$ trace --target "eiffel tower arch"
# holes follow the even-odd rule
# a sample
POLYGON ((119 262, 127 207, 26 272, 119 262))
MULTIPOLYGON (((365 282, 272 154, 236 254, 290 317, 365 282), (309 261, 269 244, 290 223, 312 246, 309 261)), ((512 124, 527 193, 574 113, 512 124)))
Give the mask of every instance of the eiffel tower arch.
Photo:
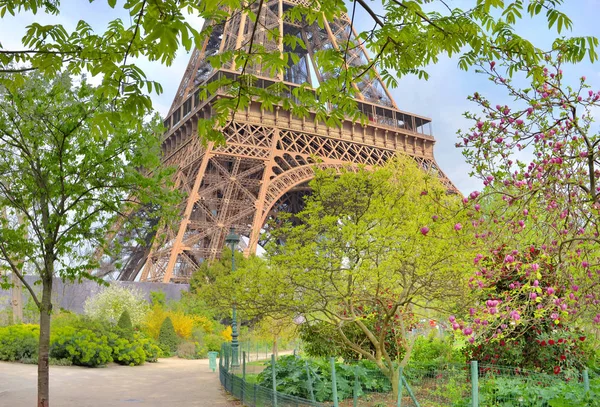
MULTIPOLYGON (((433 151, 435 140, 431 133, 431 119, 399 110, 378 74, 374 71, 353 84, 357 93, 358 108, 369 118, 367 125, 346 120, 338 127, 329 127, 315 119, 315 114, 299 119, 283 109, 264 110, 257 101, 237 112, 223 132, 227 144, 202 143, 198 135, 197 120, 212 117, 214 100, 227 96, 226 90, 218 90, 202 100, 199 96, 199 86, 223 77, 235 77, 241 71, 230 63, 214 70, 205 58, 224 51, 246 47, 254 33, 254 41, 269 50, 285 50, 282 41, 267 37, 266 30, 279 26, 279 31, 301 37, 308 47, 297 51, 299 58, 298 63, 291 63, 279 77, 270 77, 257 66, 248 67, 249 72, 258 77, 257 85, 266 87, 278 81, 292 87, 305 83, 315 87, 330 74, 319 70, 312 57, 316 50, 332 48, 341 49, 339 44, 357 36, 347 17, 327 22, 323 25, 289 23, 282 17, 284 12, 295 5, 306 3, 301 0, 265 0, 257 19, 259 26, 254 29, 254 23, 245 12, 234 13, 222 24, 210 26, 212 31, 200 49, 194 50, 165 122, 167 130, 162 139, 163 163, 177 168, 175 186, 186 195, 180 206, 181 218, 174 224, 159 223, 156 234, 142 235, 143 242, 130 250, 118 272, 119 279, 164 282, 186 282, 201 262, 218 258, 230 227, 247 238, 246 253, 255 253, 265 221, 281 210, 296 212, 301 208, 302 196, 307 193, 307 184, 314 176, 316 168, 334 168, 381 165, 399 152, 410 155, 426 170, 435 170, 450 190, 457 191, 435 162, 433 151)), ((347 56, 347 64, 364 65, 371 61, 363 48, 357 46, 350 49, 347 56)), ((204 30, 212 23, 206 22, 204 30)))

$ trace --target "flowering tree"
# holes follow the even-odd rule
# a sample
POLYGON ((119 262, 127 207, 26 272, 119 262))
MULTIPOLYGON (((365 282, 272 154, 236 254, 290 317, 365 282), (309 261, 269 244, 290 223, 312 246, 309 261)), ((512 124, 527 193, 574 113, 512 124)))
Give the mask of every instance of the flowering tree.
MULTIPOLYGON (((598 287, 600 281, 598 212, 600 208, 599 161, 600 134, 594 129, 593 110, 599 107, 600 92, 592 90, 583 76, 571 87, 562 69, 562 58, 560 54, 549 53, 543 66, 520 66, 512 79, 507 79, 508 62, 480 64, 481 72, 507 91, 515 102, 510 106, 494 103, 477 93, 469 98, 481 108, 481 113, 465 115, 475 123, 469 133, 460 133, 465 158, 473 167, 472 175, 481 179, 485 187, 483 193, 473 192, 464 201, 471 211, 477 245, 481 250, 474 259, 476 271, 470 283, 480 301, 463 324, 451 318, 455 330, 462 330, 471 343, 504 343, 525 338, 535 338, 540 346, 570 344, 586 338, 566 328, 600 322, 598 287), (525 79, 532 83, 528 89, 521 89, 516 83, 525 79)), ((553 371, 558 374, 571 360, 567 354, 559 352, 553 371)), ((577 349, 566 349, 573 354, 577 349)))
POLYGON ((138 325, 142 324, 147 314, 150 310, 150 306, 139 289, 132 287, 128 287, 112 284, 104 289, 94 296, 88 298, 84 305, 84 310, 86 314, 92 318, 100 320, 106 320, 115 323, 124 311, 128 311, 133 325, 138 325))

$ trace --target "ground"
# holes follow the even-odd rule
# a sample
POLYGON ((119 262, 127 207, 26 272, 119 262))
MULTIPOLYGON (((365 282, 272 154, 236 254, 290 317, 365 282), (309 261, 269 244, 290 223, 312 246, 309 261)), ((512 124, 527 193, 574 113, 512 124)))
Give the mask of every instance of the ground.
MULTIPOLYGON (((50 400, 52 406, 70 407, 152 406, 187 407, 232 407, 236 405, 234 399, 225 393, 220 385, 218 372, 213 373, 208 366, 208 360, 188 360, 172 358, 160 359, 158 363, 149 363, 135 367, 121 366, 113 364, 103 368, 94 368, 50 366, 50 400)), ((21 407, 32 407, 36 405, 37 385, 37 365, 0 362, 0 406, 21 407)))

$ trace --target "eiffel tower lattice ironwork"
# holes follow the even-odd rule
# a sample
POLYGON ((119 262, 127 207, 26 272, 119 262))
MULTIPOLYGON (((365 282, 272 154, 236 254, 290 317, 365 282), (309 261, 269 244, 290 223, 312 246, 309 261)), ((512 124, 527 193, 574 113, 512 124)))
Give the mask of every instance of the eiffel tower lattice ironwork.
MULTIPOLYGON (((300 36, 308 47, 297 52, 300 60, 291 63, 279 77, 270 77, 257 66, 249 67, 249 73, 258 76, 258 86, 266 86, 281 80, 291 87, 306 83, 316 87, 329 73, 320 71, 312 58, 315 51, 333 47, 339 50, 340 44, 357 36, 347 17, 325 22, 324 26, 292 23, 282 17, 287 9, 299 4, 306 5, 304 0, 264 0, 257 18, 259 26, 253 29, 254 23, 245 11, 232 13, 225 23, 211 26, 212 31, 200 49, 194 50, 165 122, 167 129, 162 144, 164 165, 176 166, 176 187, 186 194, 180 208, 181 218, 176 224, 159 224, 158 233, 145 236, 146 245, 141 244, 127 254, 118 279, 163 282, 186 282, 201 262, 217 258, 221 253, 226 235, 231 227, 246 238, 248 253, 256 250, 264 224, 279 211, 299 211, 316 167, 338 169, 349 165, 379 166, 399 152, 412 156, 424 169, 436 171, 450 190, 457 190, 436 165, 433 153, 435 140, 431 133, 431 119, 399 110, 376 71, 354 83, 359 108, 370 119, 367 125, 346 120, 340 127, 329 127, 311 117, 298 119, 284 109, 263 110, 258 102, 252 102, 248 108, 238 111, 230 124, 224 131, 226 145, 202 144, 197 133, 198 120, 212 116, 212 102, 226 94, 218 91, 206 99, 200 100, 198 87, 225 75, 234 76, 240 72, 231 63, 215 70, 205 58, 224 51, 246 47, 252 34, 255 42, 269 50, 285 50, 283 42, 266 35, 269 29, 278 27, 280 32, 300 36)), ((370 60, 364 49, 358 45, 347 52, 348 65, 367 65, 370 60)))

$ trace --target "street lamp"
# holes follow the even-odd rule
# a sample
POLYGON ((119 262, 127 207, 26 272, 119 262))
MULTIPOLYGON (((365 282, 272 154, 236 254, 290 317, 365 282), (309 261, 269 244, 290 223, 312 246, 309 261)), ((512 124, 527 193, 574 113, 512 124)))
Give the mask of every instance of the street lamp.
MULTIPOLYGON (((235 297, 234 299, 233 307, 232 330, 232 341, 231 345, 232 351, 232 367, 236 367, 239 366, 238 350, 239 346, 238 339, 238 332, 236 318, 236 308, 235 297)), ((231 249, 231 268, 232 274, 235 270, 235 249, 239 242, 241 238, 235 232, 234 227, 230 227, 230 233, 225 237, 225 242, 231 249)))

